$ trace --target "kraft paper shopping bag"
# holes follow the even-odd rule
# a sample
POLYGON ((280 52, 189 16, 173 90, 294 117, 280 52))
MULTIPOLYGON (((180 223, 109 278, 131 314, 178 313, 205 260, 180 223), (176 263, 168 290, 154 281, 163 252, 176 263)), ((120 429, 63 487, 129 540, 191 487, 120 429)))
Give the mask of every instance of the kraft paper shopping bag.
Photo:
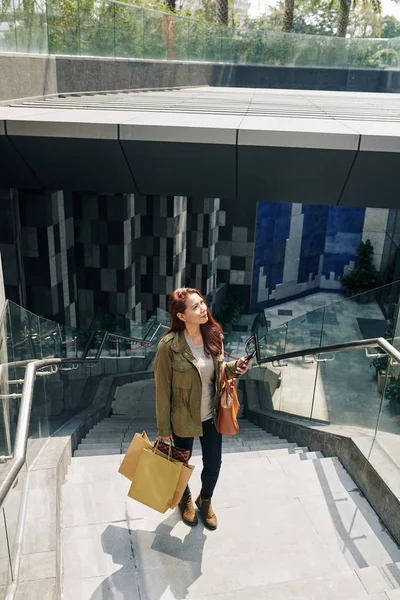
POLYGON ((131 443, 121 464, 119 468, 119 472, 128 479, 132 481, 139 462, 140 457, 144 449, 149 448, 151 450, 152 446, 147 435, 144 431, 142 434, 136 433, 135 434, 131 443))
POLYGON ((165 513, 172 505, 176 492, 182 469, 184 464, 171 458, 159 453, 154 449, 144 449, 141 454, 139 460, 128 495, 130 497, 154 509, 161 513, 165 513))
POLYGON ((172 503, 170 507, 172 509, 176 507, 179 503, 182 497, 187 486, 191 476, 194 469, 194 466, 182 463, 183 464, 174 497, 172 503))

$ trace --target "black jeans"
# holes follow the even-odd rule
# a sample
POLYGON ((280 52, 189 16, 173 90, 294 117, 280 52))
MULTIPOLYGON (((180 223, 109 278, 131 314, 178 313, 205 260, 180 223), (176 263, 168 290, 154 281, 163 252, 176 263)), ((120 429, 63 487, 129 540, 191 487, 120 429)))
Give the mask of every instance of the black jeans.
MULTIPOLYGON (((203 436, 199 437, 202 449, 203 468, 201 476, 202 485, 201 496, 204 499, 211 499, 218 479, 222 461, 222 436, 216 429, 212 418, 202 423, 203 429, 203 436)), ((183 438, 173 434, 174 444, 178 447, 190 450, 190 455, 192 453, 194 438, 183 438)), ((190 491, 188 486, 185 493, 190 491)))

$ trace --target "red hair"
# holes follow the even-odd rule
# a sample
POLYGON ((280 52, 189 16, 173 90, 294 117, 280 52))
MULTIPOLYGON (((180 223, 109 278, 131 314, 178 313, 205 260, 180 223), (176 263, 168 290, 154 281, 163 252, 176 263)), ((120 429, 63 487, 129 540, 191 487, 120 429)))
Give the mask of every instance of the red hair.
MULTIPOLYGON (((169 298, 168 306, 170 317, 170 327, 167 333, 182 331, 185 329, 185 323, 178 317, 178 313, 183 313, 186 309, 186 300, 188 295, 194 293, 200 296, 200 298, 204 298, 200 291, 194 288, 178 288, 172 292, 169 298)), ((222 345, 223 333, 221 327, 213 317, 207 305, 207 311, 208 319, 206 323, 200 325, 200 328, 206 352, 210 353, 217 356, 221 354, 222 350, 222 345)))

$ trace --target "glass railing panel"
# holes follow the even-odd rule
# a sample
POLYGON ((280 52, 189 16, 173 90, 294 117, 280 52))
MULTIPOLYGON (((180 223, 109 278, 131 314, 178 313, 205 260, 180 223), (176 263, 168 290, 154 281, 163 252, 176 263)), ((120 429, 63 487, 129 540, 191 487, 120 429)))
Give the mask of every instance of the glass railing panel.
POLYGON ((319 51, 318 44, 315 44, 312 36, 304 35, 297 35, 293 41, 291 48, 291 64, 298 67, 305 66, 305 67, 318 65, 319 57, 319 51))
POLYGON ((220 61, 221 51, 220 38, 217 32, 218 32, 219 28, 208 23, 197 21, 190 21, 188 34, 189 38, 188 51, 188 60, 200 60, 220 61))
POLYGON ((400 37, 396 37, 388 40, 387 44, 387 48, 386 53, 387 51, 388 60, 390 60, 390 66, 395 67, 400 67, 400 37))
MULTIPOLYGON (((25 464, 19 473, 14 485, 10 489, 1 508, 1 522, 3 526, 7 528, 10 564, 13 574, 17 573, 17 557, 19 545, 19 528, 21 523, 23 506, 23 497, 27 473, 25 464)), ((0 528, 0 536, 3 534, 0 528)), ((11 577, 9 577, 9 584, 11 581, 11 577)), ((0 542, 0 547, 2 546, 2 542, 0 542)), ((1 581, 0 588, 1 590, 1 581)), ((0 594, 1 599, 1 591, 0 594)))
MULTIPOLYGON (((49 44, 51 54, 68 55, 79 55, 79 31, 76 25, 64 28, 58 25, 56 26, 52 26, 49 31, 49 44)), ((92 55, 92 50, 90 50, 90 55, 92 55)))
MULTIPOLYGON (((9 366, 1 368, 1 395, 6 396, 13 394, 20 394, 22 391, 22 385, 16 382, 24 378, 24 370, 18 369, 11 363, 16 361, 13 342, 12 321, 9 304, 7 304, 1 329, 1 357, 0 364, 9 366)), ((8 455, 12 454, 14 446, 20 403, 20 398, 3 397, 1 400, 2 419, 4 428, 6 453, 8 455)))
POLYGON ((386 62, 390 60, 386 52, 386 40, 372 39, 362 39, 352 38, 349 44, 349 67, 356 68, 380 68, 388 63, 386 62))
MULTIPOLYGON (((0 371, 0 393, 3 397, 0 400, 0 455, 8 455, 11 451, 11 446, 10 433, 8 427, 10 420, 10 400, 4 397, 9 394, 8 374, 3 367, 0 371)), ((8 311, 6 306, 0 314, 0 365, 4 365, 8 363, 8 357, 9 355, 7 339, 8 333, 8 311)))
POLYGON ((39 0, 34 3, 19 3, 15 0, 9 4, 11 8, 14 6, 15 27, 14 27, 16 51, 26 53, 35 53, 44 54, 48 53, 47 23, 46 6, 45 0, 39 0))
POLYGON ((46 391, 50 421, 50 433, 53 433, 73 416, 92 405, 93 397, 91 393, 91 381, 93 369, 85 365, 80 365, 77 369, 70 366, 62 370, 58 370, 57 374, 50 376, 46 379, 46 391))
POLYGON ((326 36, 321 36, 316 39, 318 51, 318 66, 323 67, 347 67, 348 63, 348 45, 347 40, 339 38, 326 36))
POLYGON ((235 30, 232 28, 226 27, 221 30, 221 49, 220 62, 235 62, 235 43, 234 45, 235 30))
POLYGON ((235 51, 234 62, 241 64, 264 64, 265 60, 265 31, 263 30, 236 30, 234 40, 234 47, 235 51))
POLYGON ((281 326, 267 332, 263 337, 259 337, 258 341, 260 354, 260 358, 266 358, 286 353, 285 352, 287 335, 288 330, 286 324, 281 326))
POLYGON ((168 52, 172 52, 172 42, 173 40, 170 27, 171 19, 169 15, 148 11, 144 12, 143 33, 143 58, 153 58, 168 59, 168 52))
POLYGON ((296 358, 283 361, 285 366, 280 369, 281 373, 281 381, 279 391, 279 406, 278 410, 284 413, 306 418, 310 418, 312 410, 312 404, 317 375, 317 364, 309 357, 303 358, 296 358))
POLYGON ((282 44, 282 34, 277 32, 268 31, 265 33, 264 52, 264 58, 265 64, 270 65, 282 65, 286 64, 288 52, 288 44, 282 44))
POLYGON ((0 47, 2 51, 103 56, 162 58, 186 60, 205 60, 250 64, 366 68, 383 68, 399 66, 400 42, 398 38, 392 40, 366 39, 343 39, 335 37, 308 35, 236 28, 224 27, 204 21, 183 18, 175 15, 130 5, 124 6, 112 3, 85 4, 77 0, 61 3, 56 0, 48 0, 46 9, 45 0, 39 0, 33 4, 13 2, 2 14, 0 47))
POLYGON ((235 360, 239 358, 245 354, 245 349, 246 341, 249 337, 247 331, 246 333, 238 332, 231 332, 226 334, 225 333, 224 342, 225 361, 235 360))
POLYGON ((6 535, 5 526, 1 518, 0 527, 0 600, 5 600, 7 591, 7 587, 10 582, 10 566, 9 562, 7 540, 6 535))
POLYGON ((10 360, 18 361, 32 359, 38 359, 42 358, 42 354, 40 338, 40 326, 39 317, 11 302, 8 302, 9 328, 8 326, 8 341, 10 349, 9 355, 14 357, 10 360))
POLYGON ((268 311, 260 312, 254 321, 253 330, 258 337, 261 351, 261 358, 309 348, 341 343, 362 339, 367 339, 379 337, 387 337, 391 321, 400 291, 400 281, 395 282, 348 298, 342 298, 337 301, 289 320, 281 326, 268 330, 266 323, 268 311))
POLYGON ((144 22, 144 9, 137 7, 124 7, 120 5, 113 5, 115 12, 115 32, 116 56, 121 57, 142 57, 144 50, 144 37, 145 33, 144 22))
POLYGON ((291 320, 285 324, 287 330, 285 348, 284 353, 292 352, 320 346, 321 335, 324 319, 325 308, 323 306, 322 308, 311 311, 301 316, 291 320))
POLYGON ((63 342, 63 346, 64 356, 67 358, 76 358, 81 357, 84 348, 87 335, 83 336, 80 336, 78 331, 74 328, 69 326, 63 325, 61 328, 63 342))
POLYGON ((43 446, 50 434, 50 429, 51 397, 49 391, 53 391, 53 383, 47 380, 52 376, 43 377, 37 375, 34 387, 29 427, 27 455, 27 464, 31 465, 33 461, 43 446))
POLYGON ((322 420, 332 425, 344 427, 356 437, 361 436, 366 437, 365 444, 371 445, 377 423, 381 398, 377 386, 372 384, 375 378, 375 371, 370 359, 366 357, 365 349, 355 349, 336 353, 332 355, 319 355, 319 359, 328 359, 328 361, 318 363, 318 375, 313 403, 312 418, 316 420, 322 420))
POLYGON ((310 419, 317 367, 315 363, 304 364, 301 359, 291 359, 285 362, 285 366, 269 363, 251 368, 245 379, 247 405, 248 409, 256 412, 260 411, 275 411, 310 419))
POLYGON ((40 338, 41 354, 42 358, 64 357, 65 353, 61 328, 58 324, 52 321, 39 317, 40 338))
MULTIPOLYGON (((400 483, 398 474, 400 467, 400 366, 392 361, 389 363, 382 363, 382 367, 380 375, 382 391, 382 401, 375 441, 370 462, 382 463, 382 454, 390 457, 390 461, 394 468, 392 469, 385 468, 384 479, 395 493, 400 497, 400 483)), ((400 329, 399 306, 397 306, 396 315, 393 320, 393 337, 392 344, 400 352, 400 329)))
MULTIPOLYGON (((95 56, 115 56, 116 38, 116 5, 109 3, 89 4, 85 5, 78 1, 78 12, 76 17, 78 28, 77 32, 78 38, 78 53, 81 55, 89 54, 95 56)), ((104 89, 109 89, 106 82, 104 89)))
POLYGON ((385 309, 385 303, 387 304, 387 296, 392 294, 390 291, 392 287, 394 292, 398 289, 399 284, 396 283, 359 294, 328 305, 325 308, 322 345, 346 342, 361 339, 369 339, 379 337, 385 337, 389 326, 390 314, 385 309))
MULTIPOLYGON (((112 57, 116 56, 116 45, 117 41, 116 34, 116 30, 113 25, 109 27, 97 24, 94 31, 91 31, 84 23, 80 29, 79 40, 78 54, 82 55, 89 54, 92 56, 107 57, 112 57)), ((104 87, 108 87, 106 83, 104 87)))
MULTIPOLYGON (((0 508, 0 600, 4 600, 6 598, 7 588, 12 580, 12 575, 11 558, 9 552, 9 547, 3 510, 0 508)), ((0 474, 3 467, 5 466, 0 464, 0 474)))
POLYGON ((70 0, 67 5, 56 0, 47 0, 48 43, 49 45, 49 52, 53 54, 70 54, 75 55, 79 54, 80 32, 78 4, 78 0, 70 0))
POLYGON ((18 26, 15 19, 15 13, 14 4, 15 3, 11 2, 8 7, 4 7, 1 12, 0 21, 0 25, 2 34, 0 37, 0 51, 7 52, 18 52, 18 47, 17 40, 18 34, 17 32, 18 26))
POLYGON ((188 52, 188 44, 189 24, 187 20, 176 16, 170 17, 168 34, 169 34, 171 46, 172 54, 171 58, 175 60, 187 60, 188 52))

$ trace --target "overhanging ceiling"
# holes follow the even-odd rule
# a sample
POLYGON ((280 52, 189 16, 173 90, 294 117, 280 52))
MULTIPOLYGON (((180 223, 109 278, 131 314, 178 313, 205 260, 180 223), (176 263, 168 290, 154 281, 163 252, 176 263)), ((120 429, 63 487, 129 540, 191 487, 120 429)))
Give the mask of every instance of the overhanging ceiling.
POLYGON ((27 187, 102 192, 128 192, 144 194, 220 197, 249 201, 262 200, 376 207, 398 207, 400 203, 396 192, 400 183, 400 101, 396 95, 360 93, 201 87, 161 91, 77 94, 52 97, 0 107, 0 186, 5 187, 27 187))

